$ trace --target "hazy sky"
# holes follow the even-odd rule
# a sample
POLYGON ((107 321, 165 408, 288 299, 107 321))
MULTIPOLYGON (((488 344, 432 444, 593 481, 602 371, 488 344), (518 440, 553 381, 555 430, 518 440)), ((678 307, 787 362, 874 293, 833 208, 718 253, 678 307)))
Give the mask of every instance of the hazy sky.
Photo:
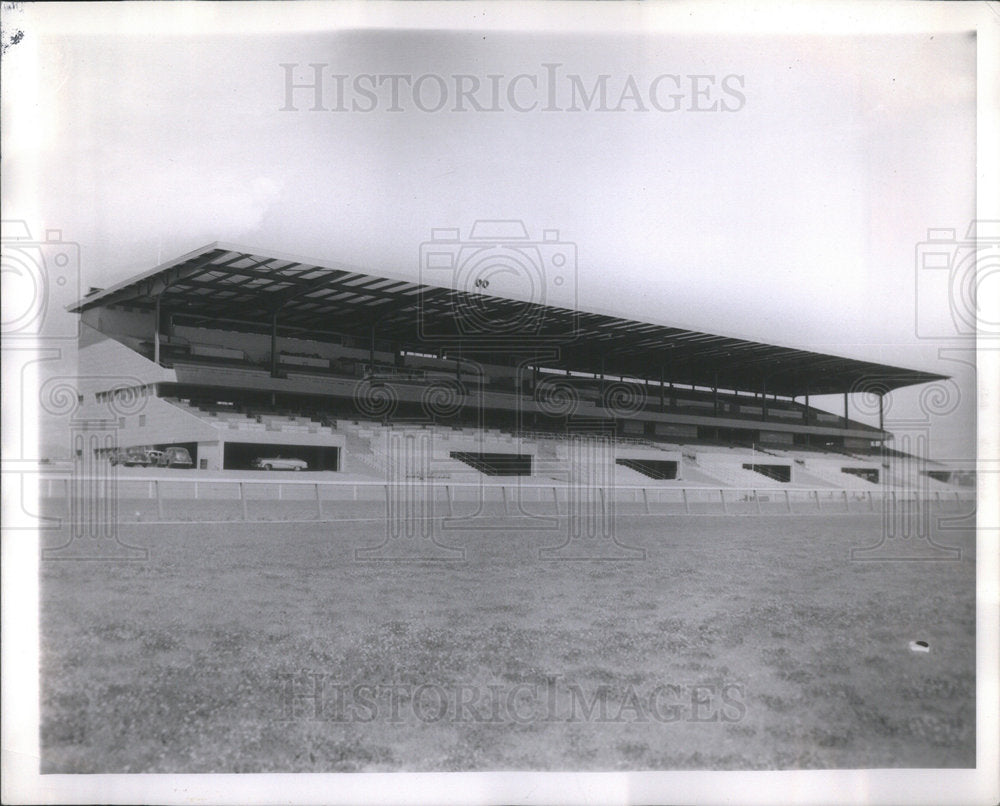
POLYGON ((975 445, 975 376, 967 365, 939 357, 939 347, 962 347, 952 336, 947 288, 914 261, 929 228, 955 228, 960 239, 975 214, 976 40, 968 33, 941 31, 893 35, 768 35, 603 31, 304 30, 293 34, 226 34, 228 17, 240 13, 236 4, 185 34, 132 33, 122 24, 75 36, 37 24, 3 59, 3 217, 24 219, 37 239, 53 228, 81 246, 81 287, 109 285, 209 242, 223 240, 418 278, 418 248, 438 226, 467 229, 478 219, 521 219, 536 238, 549 228, 577 246, 576 300, 584 308, 954 375, 958 406, 946 414, 926 414, 917 390, 895 392, 890 418, 923 418, 932 426, 936 458, 970 457, 975 445), (304 83, 315 75, 310 64, 322 64, 321 112, 311 89, 294 89, 287 112, 287 76, 304 83), (480 84, 474 100, 457 101, 457 81, 480 84), (608 90, 603 112, 599 97, 581 99, 603 83, 608 90), (447 94, 442 110, 431 112, 443 88, 447 94), (401 92, 394 107, 391 74, 401 92))

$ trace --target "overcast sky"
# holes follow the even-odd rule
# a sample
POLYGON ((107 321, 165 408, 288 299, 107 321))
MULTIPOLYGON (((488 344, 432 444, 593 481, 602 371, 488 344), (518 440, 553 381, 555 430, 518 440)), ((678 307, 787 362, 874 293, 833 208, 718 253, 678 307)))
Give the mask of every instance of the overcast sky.
POLYGON ((894 35, 756 35, 588 31, 309 30, 291 34, 227 35, 235 4, 185 35, 130 32, 111 23, 78 36, 46 29, 43 10, 31 8, 35 27, 3 57, 3 217, 24 219, 37 239, 53 228, 81 246, 81 286, 107 286, 212 241, 223 240, 419 278, 419 245, 438 227, 469 228, 477 219, 521 219, 536 238, 549 228, 577 246, 578 265, 572 292, 580 306, 653 321, 954 375, 957 409, 925 416, 917 389, 895 393, 889 418, 925 418, 932 428, 935 458, 970 458, 975 445, 975 377, 970 367, 938 356, 941 346, 956 347, 946 287, 914 261, 929 228, 955 228, 960 238, 975 215, 976 39, 946 30, 894 35), (322 65, 321 112, 309 88, 288 91, 287 81, 313 81, 314 64, 322 65), (602 110, 600 98, 581 99, 604 82, 608 94, 602 110), (460 102, 456 82, 480 89, 460 102), (395 105, 388 75, 402 75, 395 105))

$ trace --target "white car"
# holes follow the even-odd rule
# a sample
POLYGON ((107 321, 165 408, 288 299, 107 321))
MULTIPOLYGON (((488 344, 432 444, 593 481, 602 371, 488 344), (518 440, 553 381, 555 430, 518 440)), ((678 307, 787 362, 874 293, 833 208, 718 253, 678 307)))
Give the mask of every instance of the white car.
POLYGON ((260 469, 268 471, 273 470, 288 470, 299 471, 308 469, 308 462, 297 458, 286 458, 279 456, 265 458, 259 457, 254 460, 252 464, 255 469, 260 469))

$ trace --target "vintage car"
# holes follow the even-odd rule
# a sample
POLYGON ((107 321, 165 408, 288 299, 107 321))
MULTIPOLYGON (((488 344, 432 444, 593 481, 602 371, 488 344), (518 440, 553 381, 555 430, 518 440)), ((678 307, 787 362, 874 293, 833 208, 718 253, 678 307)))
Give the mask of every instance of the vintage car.
POLYGON ((253 460, 252 466, 256 469, 260 469, 268 471, 273 470, 288 470, 299 471, 308 469, 308 462, 297 458, 288 458, 279 456, 272 457, 259 457, 253 460))
POLYGON ((110 457, 110 461, 112 465, 123 465, 127 467, 138 466, 146 466, 151 464, 147 449, 139 447, 133 447, 115 451, 110 457))
POLYGON ((193 462, 190 453, 186 448, 177 446, 166 447, 162 452, 158 460, 159 467, 182 468, 193 468, 193 462))

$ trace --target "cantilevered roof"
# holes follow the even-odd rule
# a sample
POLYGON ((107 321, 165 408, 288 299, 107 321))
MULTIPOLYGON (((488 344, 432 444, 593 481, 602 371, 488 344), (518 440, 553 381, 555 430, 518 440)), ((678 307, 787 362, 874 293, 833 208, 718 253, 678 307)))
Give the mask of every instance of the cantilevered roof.
POLYGON ((676 383, 796 396, 808 393, 815 395, 874 389, 882 391, 942 379, 946 376, 614 316, 491 294, 472 280, 460 289, 373 275, 355 268, 215 243, 106 289, 95 291, 68 308, 72 313, 115 304, 150 309, 158 303, 179 321, 209 325, 216 321, 241 330, 268 332, 275 316, 280 334, 323 339, 325 334, 349 334, 367 340, 389 341, 400 348, 419 351, 460 348, 467 355, 499 354, 526 358, 543 349, 542 365, 577 371, 658 379, 660 374, 676 383))

